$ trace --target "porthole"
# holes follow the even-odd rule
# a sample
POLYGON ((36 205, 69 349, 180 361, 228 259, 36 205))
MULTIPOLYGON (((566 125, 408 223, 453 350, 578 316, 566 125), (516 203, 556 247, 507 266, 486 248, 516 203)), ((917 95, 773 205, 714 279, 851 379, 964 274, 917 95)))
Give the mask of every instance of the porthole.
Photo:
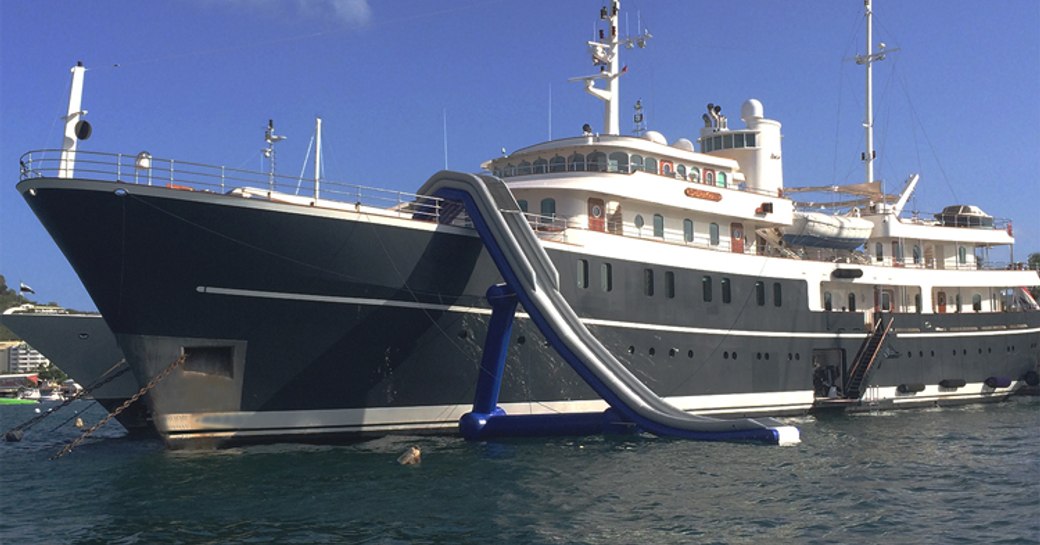
POLYGON ((724 352, 724 359, 728 360, 729 358, 729 352, 724 352))
POLYGON ((935 358, 935 354, 934 350, 931 350, 930 353, 931 357, 935 358))
POLYGON ((655 348, 651 347, 650 349, 649 347, 648 353, 650 356, 654 356, 656 352, 655 348))
POLYGON ((769 354, 768 352, 764 354, 764 359, 768 361, 770 358, 769 354))
POLYGON ((763 353, 760 352, 756 353, 756 358, 757 360, 761 360, 762 358, 762 354, 763 353))
POLYGON ((732 357, 734 360, 737 359, 737 353, 735 351, 732 353, 732 357))
POLYGON ((799 353, 795 353, 795 360, 800 360, 800 355, 799 353))
POLYGON ((629 354, 634 354, 635 350, 635 347, 630 345, 627 350, 629 354))
POLYGON ((517 338, 517 344, 521 344, 519 345, 525 344, 526 340, 526 337, 522 335, 517 338))
POLYGON ((692 350, 689 350, 687 353, 688 358, 691 359, 693 358, 693 354, 694 355, 692 350))
POLYGON ((675 348, 670 348, 669 351, 669 356, 671 357, 675 357, 677 353, 677 349, 675 348))

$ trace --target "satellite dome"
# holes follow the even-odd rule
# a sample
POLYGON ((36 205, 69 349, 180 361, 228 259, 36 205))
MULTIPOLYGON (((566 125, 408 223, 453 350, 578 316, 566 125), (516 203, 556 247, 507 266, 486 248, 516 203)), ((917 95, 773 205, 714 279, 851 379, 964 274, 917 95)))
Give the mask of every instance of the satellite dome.
POLYGON ((694 150, 694 145, 689 139, 685 138, 680 138, 673 142, 672 147, 683 150, 693 152, 694 150))
POLYGON ((664 145, 667 145, 667 139, 659 132, 650 130, 645 132, 644 138, 652 142, 664 145))
POLYGON ((747 123, 752 119, 762 119, 764 116, 764 109, 762 103, 756 99, 752 98, 744 102, 741 108, 741 118, 747 123))

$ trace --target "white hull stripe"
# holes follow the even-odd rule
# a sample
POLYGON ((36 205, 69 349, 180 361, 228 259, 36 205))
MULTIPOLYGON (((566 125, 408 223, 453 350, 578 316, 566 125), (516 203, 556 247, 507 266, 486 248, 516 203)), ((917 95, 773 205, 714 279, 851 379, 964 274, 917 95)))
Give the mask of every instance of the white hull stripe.
MULTIPOLYGON (((195 289, 200 293, 220 295, 328 303, 400 308, 487 315, 491 315, 491 309, 478 307, 429 303, 395 300, 252 290, 206 286, 199 286, 195 289)), ((768 331, 732 330, 678 326, 585 318, 581 321, 587 325, 655 331, 662 331, 695 334, 776 338, 823 338, 827 339, 842 338, 864 339, 867 333, 835 333, 768 331)), ((958 332, 943 332, 897 333, 897 338, 908 338, 963 337, 1013 335, 1036 333, 1040 332, 1040 328, 1024 328, 958 332)), ((518 311, 517 317, 526 319, 529 315, 518 311)))
MULTIPOLYGON (((172 438, 187 438, 216 437, 235 435, 246 436, 364 432, 443 430, 457 428, 460 417, 473 409, 469 404, 410 407, 253 412, 185 413, 157 416, 155 423, 160 432, 172 438)), ((812 391, 801 392, 776 392, 760 394, 738 394, 666 398, 671 402, 692 414, 806 412, 811 408, 812 391)), ((521 403, 504 403, 500 405, 508 415, 522 415, 602 412, 610 407, 604 400, 580 400, 521 403)))

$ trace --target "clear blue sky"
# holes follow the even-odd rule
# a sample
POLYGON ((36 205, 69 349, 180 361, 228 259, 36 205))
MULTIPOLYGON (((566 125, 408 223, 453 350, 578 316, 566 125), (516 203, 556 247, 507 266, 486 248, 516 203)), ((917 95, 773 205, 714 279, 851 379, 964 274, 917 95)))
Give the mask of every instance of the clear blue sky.
MULTIPOLYGON (((448 167, 469 172, 500 152, 579 133, 584 122, 600 128, 602 106, 567 79, 592 70, 585 46, 602 2, 598 0, 521 0, 432 2, 415 0, 210 0, 77 2, 46 0, 0 2, 0 166, 6 174, 0 194, 0 274, 35 287, 38 299, 81 309, 95 308, 69 265, 16 191, 19 155, 28 150, 59 147, 71 66, 79 59, 88 67, 84 105, 95 133, 80 149, 131 154, 146 149, 156 157, 259 169, 264 126, 273 117, 278 132, 290 138, 279 147, 279 172, 299 173, 317 114, 323 116, 327 177, 341 181, 412 191, 445 164, 443 116, 447 115, 448 167)), ((895 188, 913 171, 923 175, 911 208, 933 213, 948 204, 968 203, 1015 222, 1016 260, 1040 249, 1040 2, 1034 0, 876 0, 875 38, 901 50, 876 66, 877 176, 895 188)), ((788 186, 857 182, 862 180, 863 72, 850 58, 863 50, 862 0, 737 1, 627 0, 621 5, 635 34, 637 11, 654 36, 646 50, 624 51, 629 71, 622 79, 622 128, 631 131, 631 103, 642 98, 650 127, 670 139, 696 137, 706 102, 720 103, 736 127, 741 103, 751 96, 764 102, 766 116, 783 122, 785 179, 788 186)))

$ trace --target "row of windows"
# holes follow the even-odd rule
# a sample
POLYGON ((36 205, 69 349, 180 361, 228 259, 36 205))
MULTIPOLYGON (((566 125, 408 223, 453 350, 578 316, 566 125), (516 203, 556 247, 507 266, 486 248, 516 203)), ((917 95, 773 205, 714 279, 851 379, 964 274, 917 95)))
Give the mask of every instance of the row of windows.
POLYGON ((756 133, 738 133, 729 133, 708 138, 701 138, 702 152, 706 153, 717 150, 737 148, 751 148, 756 147, 756 133))
POLYGON ((727 187, 729 180, 727 173, 680 163, 676 165, 674 161, 661 159, 618 151, 608 154, 596 151, 586 155, 575 153, 566 158, 558 154, 550 159, 539 158, 532 162, 525 160, 516 165, 509 163, 502 167, 494 169, 493 174, 500 177, 504 177, 563 172, 579 172, 583 171, 600 172, 632 173, 642 171, 696 183, 702 183, 719 187, 727 187))
MULTIPOLYGON (((892 241, 892 256, 898 261, 902 261, 904 258, 902 245, 897 241, 892 241)), ((912 262, 915 264, 922 264, 922 254, 920 245, 914 245, 912 248, 912 262)), ((966 246, 958 246, 958 264, 967 264, 967 258, 968 254, 966 246)), ((878 241, 875 245, 875 252, 876 260, 880 262, 884 260, 884 244, 878 241)))
MULTIPOLYGON (((540 201, 539 215, 546 217, 556 217, 556 201, 552 198, 545 198, 540 201)), ((653 214, 653 237, 665 238, 665 221, 662 214, 653 214)), ((694 222, 689 219, 683 219, 683 240, 687 243, 694 242, 694 222)), ((720 226, 713 221, 709 226, 709 241, 711 246, 718 246, 720 242, 720 226)), ((637 230, 642 229, 645 225, 645 220, 641 214, 637 214, 633 219, 633 224, 637 230)), ((528 200, 517 200, 518 205, 523 212, 529 212, 529 205, 528 200)))
MULTIPOLYGON (((588 259, 578 259, 576 270, 577 288, 588 289, 590 282, 590 269, 588 259)), ((600 263, 600 290, 604 292, 612 292, 613 284, 613 272, 611 263, 600 263)), ((646 296, 654 296, 657 292, 656 271, 651 268, 643 268, 643 291, 646 296)), ((665 271, 663 277, 663 291, 666 298, 675 298, 676 292, 675 273, 671 271, 665 271)), ((713 278, 710 274, 701 277, 702 296, 703 302, 712 302, 714 297, 713 278)), ((720 293, 722 302, 728 304, 732 302, 732 283, 730 278, 724 276, 720 281, 720 293)), ((755 281, 755 301, 758 306, 766 306, 766 284, 762 281, 755 281)), ((782 306, 782 285, 775 281, 772 285, 773 305, 777 307, 782 306)))
MULTIPOLYGON (((884 312, 889 312, 894 310, 891 291, 883 290, 880 293, 879 309, 884 312)), ((857 310, 857 302, 856 293, 850 292, 847 296, 847 306, 843 306, 840 310, 854 312, 857 310)), ((834 310, 834 300, 832 292, 824 292, 824 310, 829 311, 834 310)), ((978 313, 982 311, 982 294, 973 294, 972 299, 972 310, 978 313)), ((921 293, 914 294, 914 312, 919 313, 923 312, 922 300, 921 293)), ((953 305, 955 312, 960 313, 963 307, 961 294, 957 293, 953 305)), ((945 292, 939 292, 937 299, 937 304, 945 309, 947 304, 945 292)))

